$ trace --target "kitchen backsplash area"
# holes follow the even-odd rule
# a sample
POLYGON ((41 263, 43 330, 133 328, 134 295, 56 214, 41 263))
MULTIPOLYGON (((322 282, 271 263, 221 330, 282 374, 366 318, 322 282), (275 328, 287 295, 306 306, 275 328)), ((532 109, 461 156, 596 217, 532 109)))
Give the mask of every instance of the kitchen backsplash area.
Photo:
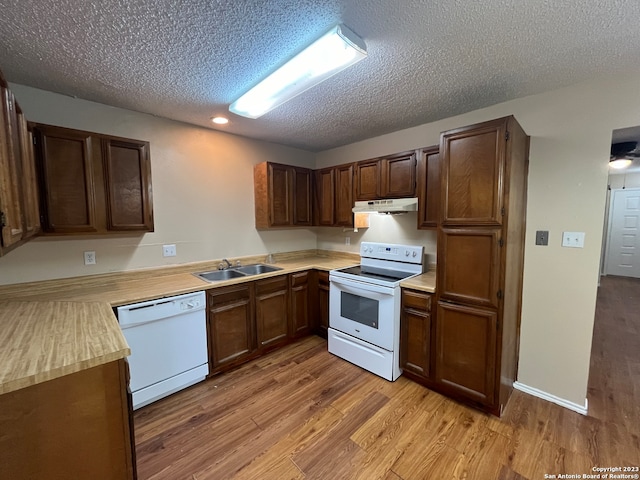
POLYGON ((359 244, 363 241, 417 245, 424 245, 427 262, 432 265, 436 263, 436 257, 437 235, 435 230, 417 230, 417 216, 416 212, 409 212, 397 215, 371 214, 369 228, 360 228, 357 232, 352 228, 316 227, 317 239, 317 248, 321 250, 346 251, 358 254, 359 244))

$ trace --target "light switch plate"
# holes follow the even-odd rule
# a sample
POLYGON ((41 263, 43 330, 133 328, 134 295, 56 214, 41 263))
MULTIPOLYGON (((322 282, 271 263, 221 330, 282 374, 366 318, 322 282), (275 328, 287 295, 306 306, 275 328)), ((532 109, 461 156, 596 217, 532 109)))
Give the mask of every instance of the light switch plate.
POLYGON ((535 244, 544 246, 548 245, 548 243, 549 231, 536 231, 536 237, 535 244))
POLYGON ((176 246, 175 244, 171 244, 169 245, 163 245, 163 257, 169 257, 176 256, 176 246))
POLYGON ((563 232, 562 243, 562 247, 579 248, 584 248, 585 232, 563 232))

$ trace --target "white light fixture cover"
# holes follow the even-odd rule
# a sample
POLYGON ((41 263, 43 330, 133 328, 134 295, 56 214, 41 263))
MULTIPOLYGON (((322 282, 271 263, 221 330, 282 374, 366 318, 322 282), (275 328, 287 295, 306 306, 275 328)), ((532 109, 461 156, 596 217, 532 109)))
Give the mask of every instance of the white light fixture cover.
POLYGON ((620 169, 625 168, 631 165, 632 161, 631 159, 623 158, 614 158, 609 161, 609 166, 612 168, 616 169, 620 169))
POLYGON ((354 33, 343 25, 337 25, 320 38, 251 89, 230 105, 229 110, 234 113, 250 118, 257 118, 308 89, 332 76, 342 70, 365 58, 367 54, 364 42, 354 33))

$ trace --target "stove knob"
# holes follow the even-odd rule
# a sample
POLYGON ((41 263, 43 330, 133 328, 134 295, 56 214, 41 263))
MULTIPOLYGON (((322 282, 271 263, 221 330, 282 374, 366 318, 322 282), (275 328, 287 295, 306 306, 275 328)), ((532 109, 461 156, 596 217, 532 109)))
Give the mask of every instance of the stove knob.
POLYGON ((405 251, 405 256, 409 257, 407 256, 409 256, 409 251, 405 251))
POLYGON ((415 251, 413 251, 412 256, 415 257, 417 256, 417 252, 415 251))

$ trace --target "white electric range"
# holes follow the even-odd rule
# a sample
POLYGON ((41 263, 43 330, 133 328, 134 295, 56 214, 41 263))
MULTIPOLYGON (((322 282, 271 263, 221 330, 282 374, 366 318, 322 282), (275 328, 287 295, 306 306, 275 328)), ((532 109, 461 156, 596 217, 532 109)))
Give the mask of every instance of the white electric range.
POLYGON ((360 246, 361 265, 330 271, 330 300, 328 342, 328 351, 342 358, 390 381, 396 380, 402 372, 399 365, 400 309, 401 300, 400 283, 405 279, 424 273, 424 247, 370 242, 362 242, 360 246))

